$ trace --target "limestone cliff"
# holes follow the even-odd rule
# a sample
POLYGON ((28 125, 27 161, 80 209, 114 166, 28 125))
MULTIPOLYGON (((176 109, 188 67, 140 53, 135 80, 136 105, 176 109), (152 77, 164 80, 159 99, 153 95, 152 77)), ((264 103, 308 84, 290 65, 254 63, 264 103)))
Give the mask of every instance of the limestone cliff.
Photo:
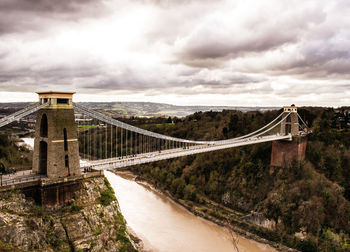
POLYGON ((120 211, 119 206, 113 191, 108 182, 103 176, 83 180, 79 190, 75 193, 75 197, 64 207, 57 209, 45 209, 37 205, 32 201, 25 198, 25 196, 18 191, 12 191, 2 192, 0 196, 0 251, 136 251, 134 243, 127 232, 124 219, 120 211))

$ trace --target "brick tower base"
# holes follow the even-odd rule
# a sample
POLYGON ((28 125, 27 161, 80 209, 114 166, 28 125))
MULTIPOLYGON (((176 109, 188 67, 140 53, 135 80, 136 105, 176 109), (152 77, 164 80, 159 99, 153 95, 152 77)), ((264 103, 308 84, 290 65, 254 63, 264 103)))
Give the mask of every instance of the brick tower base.
POLYGON ((294 161, 303 161, 305 158, 307 139, 306 137, 293 137, 293 141, 273 141, 272 146, 271 158, 270 165, 273 166, 284 166, 289 165, 294 161))

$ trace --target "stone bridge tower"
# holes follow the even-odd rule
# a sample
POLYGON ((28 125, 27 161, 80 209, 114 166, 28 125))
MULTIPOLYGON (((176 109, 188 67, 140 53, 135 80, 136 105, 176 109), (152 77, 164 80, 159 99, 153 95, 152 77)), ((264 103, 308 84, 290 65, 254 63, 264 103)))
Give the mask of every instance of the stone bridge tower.
POLYGON ((280 134, 283 135, 291 134, 294 140, 290 141, 286 141, 282 140, 272 142, 272 148, 270 165, 273 167, 277 167, 289 165, 294 161, 301 161, 305 159, 307 140, 306 136, 301 135, 299 129, 299 123, 297 109, 298 108, 294 105, 283 107, 284 111, 282 118, 289 114, 287 118, 281 122, 281 127, 280 134))
POLYGON ((290 105, 292 106, 286 106, 282 109, 284 109, 284 114, 283 112, 282 118, 289 114, 289 115, 286 119, 282 121, 281 126, 281 135, 286 135, 290 133, 293 135, 291 136, 295 136, 299 134, 299 124, 298 120, 297 107, 294 105, 290 105))
POLYGON ((37 112, 37 117, 35 129, 35 134, 33 160, 33 171, 40 174, 47 175, 48 178, 52 179, 80 175, 81 173, 80 169, 77 130, 75 122, 74 111, 72 101, 73 92, 62 92, 49 91, 45 92, 38 92, 40 105, 49 101, 50 104, 37 112))

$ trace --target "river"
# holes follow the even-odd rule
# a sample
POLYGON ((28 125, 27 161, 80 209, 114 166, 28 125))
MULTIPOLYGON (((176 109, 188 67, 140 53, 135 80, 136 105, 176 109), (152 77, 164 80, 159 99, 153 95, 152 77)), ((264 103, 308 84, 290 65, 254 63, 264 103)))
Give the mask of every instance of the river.
POLYGON ((21 142, 17 145, 26 145, 28 148, 29 149, 33 150, 34 146, 34 138, 20 138, 24 141, 22 142, 21 142))
MULTIPOLYGON (((158 252, 230 252, 234 251, 230 236, 226 229, 204 219, 194 215, 162 194, 153 189, 149 186, 135 182, 132 176, 120 176, 105 170, 105 175, 116 193, 122 213, 126 220, 128 225, 137 235, 142 240, 147 251, 158 252)), ((238 242, 239 252, 277 252, 271 247, 240 236, 238 242)), ((33 148, 34 142, 34 138, 21 138, 25 143, 33 148)))
MULTIPOLYGON (((129 227, 133 229, 137 235, 143 242, 146 250, 158 252, 217 252, 230 252, 235 251, 232 244, 229 233, 226 229, 204 219, 194 215, 159 192, 146 185, 135 182, 130 175, 122 177, 106 170, 105 174, 115 191, 120 207, 129 227)), ((267 245, 250 240, 243 237, 239 237, 238 246, 240 252, 244 252, 277 251, 267 245)))

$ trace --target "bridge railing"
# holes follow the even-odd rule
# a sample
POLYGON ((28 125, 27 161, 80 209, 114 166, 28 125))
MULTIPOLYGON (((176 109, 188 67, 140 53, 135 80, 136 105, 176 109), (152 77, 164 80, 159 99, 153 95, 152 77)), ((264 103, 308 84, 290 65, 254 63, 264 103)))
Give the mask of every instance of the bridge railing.
POLYGON ((44 175, 40 175, 36 174, 38 175, 33 175, 21 177, 15 177, 8 179, 4 179, 3 176, 0 176, 0 186, 6 186, 14 184, 22 183, 27 182, 34 181, 47 177, 44 175))

